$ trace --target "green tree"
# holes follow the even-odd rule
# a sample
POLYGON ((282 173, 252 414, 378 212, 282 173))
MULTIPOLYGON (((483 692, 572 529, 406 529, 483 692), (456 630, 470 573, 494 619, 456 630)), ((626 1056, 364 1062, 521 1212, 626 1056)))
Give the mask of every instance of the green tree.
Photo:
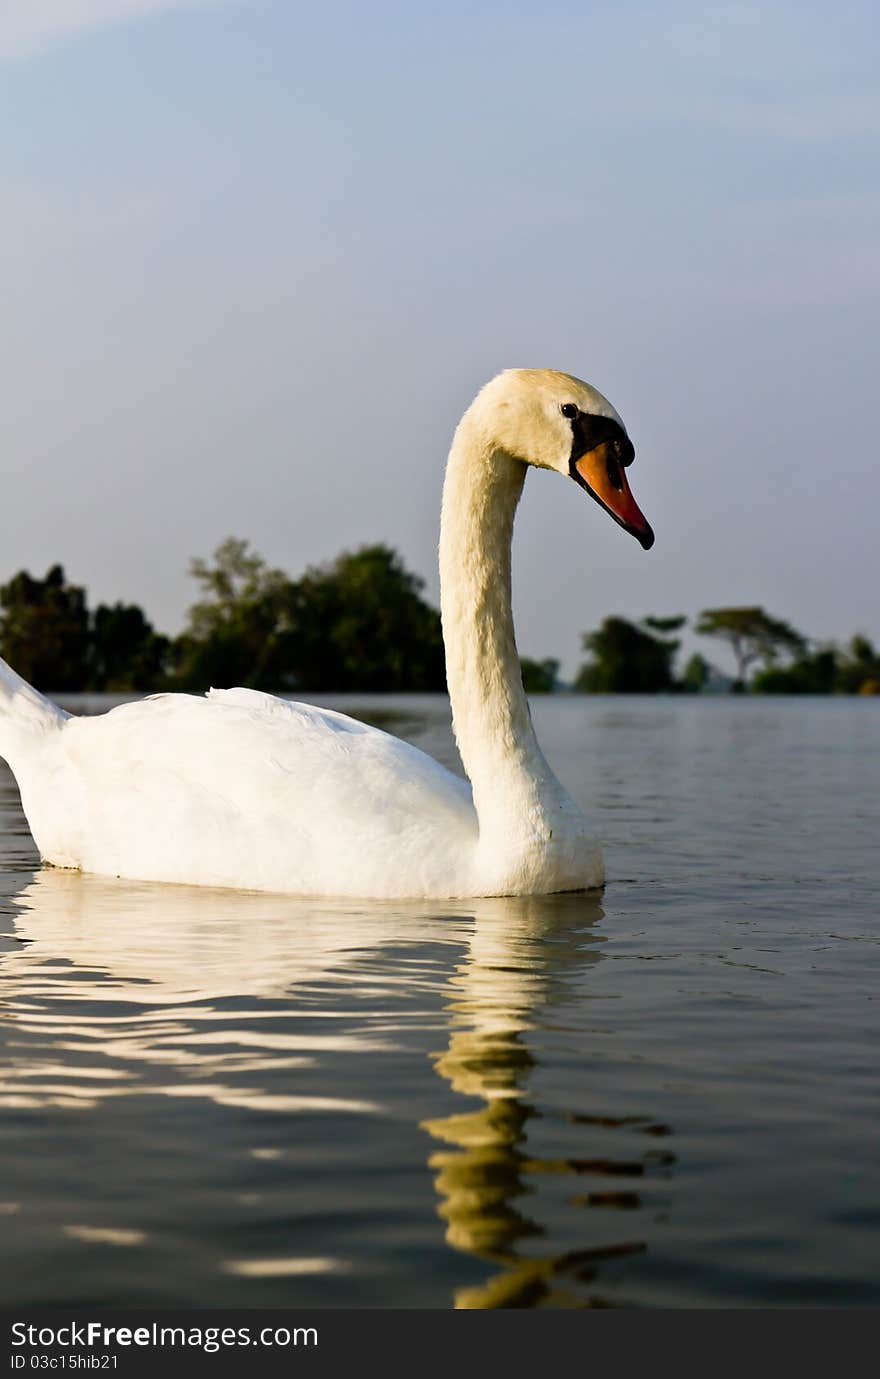
POLYGON ((527 693, 546 693, 555 691, 558 681, 559 661, 550 657, 539 662, 524 656, 521 660, 521 666, 523 685, 527 693))
POLYGON ((794 659, 790 665, 783 666, 771 664, 760 670, 753 677, 750 688, 754 693, 787 694, 831 694, 834 690, 838 675, 837 653, 832 649, 828 648, 805 654, 794 659))
POLYGON ((699 653, 694 653, 688 660, 682 673, 681 682, 682 687, 686 692, 699 693, 705 689, 710 679, 711 669, 707 660, 699 653))
POLYGON ((285 684, 283 677, 273 681, 273 669, 278 663, 278 642, 287 636, 294 588, 284 572, 268 567, 262 557, 250 550, 247 542, 230 536, 216 548, 211 561, 194 558, 189 571, 201 587, 202 596, 189 610, 187 628, 174 645, 175 679, 185 688, 203 688, 207 685, 228 686, 232 684, 278 688, 285 684))
POLYGON ((439 614, 422 599, 423 581, 405 568, 398 554, 385 545, 375 545, 344 553, 328 565, 309 569, 296 581, 271 568, 243 542, 231 537, 217 549, 211 562, 194 560, 190 570, 202 586, 203 596, 190 611, 188 625, 176 648, 178 682, 188 688, 207 684, 332 691, 367 690, 437 690, 446 684, 439 614))
POLYGON ((672 664, 679 645, 678 641, 661 638, 620 617, 612 616, 605 619, 599 629, 583 636, 583 647, 592 657, 581 667, 574 687, 584 692, 601 693, 648 693, 672 690, 674 686, 672 664))
POLYGON ((191 607, 189 614, 189 629, 197 638, 207 638, 221 628, 237 624, 243 615, 274 597, 290 582, 281 570, 268 568, 262 556, 250 550, 248 541, 229 536, 216 549, 210 562, 197 556, 190 563, 190 575, 202 586, 203 598, 191 607))
POLYGON ((759 660, 768 665, 772 664, 781 652, 796 656, 803 654, 806 648, 806 640, 786 622, 771 617, 760 607, 726 607, 704 610, 700 613, 695 631, 700 635, 718 638, 728 643, 736 661, 738 685, 744 686, 751 666, 759 660))
POLYGON ((861 634, 855 634, 851 640, 849 650, 850 657, 853 662, 862 666, 874 667, 878 659, 878 654, 869 639, 861 634))
POLYGON ((111 606, 99 605, 91 618, 91 645, 89 659, 89 688, 106 691, 152 690, 163 684, 167 671, 169 638, 157 633, 139 606, 118 602, 111 606))
POLYGON ((406 569, 399 555, 386 545, 379 544, 344 553, 329 565, 308 569, 294 587, 290 616, 289 663, 295 668, 296 684, 314 690, 363 691, 442 690, 445 686, 445 663, 439 613, 422 599, 423 580, 406 569))
POLYGON ((843 693, 880 694, 880 654, 867 637, 857 633, 851 640, 846 650, 838 659, 836 687, 843 693))
POLYGON ((67 583, 62 565, 53 565, 42 580, 31 577, 26 571, 21 571, 0 588, 0 654, 27 680, 42 689, 52 691, 80 691, 88 686, 90 671, 90 628, 84 588, 67 583))

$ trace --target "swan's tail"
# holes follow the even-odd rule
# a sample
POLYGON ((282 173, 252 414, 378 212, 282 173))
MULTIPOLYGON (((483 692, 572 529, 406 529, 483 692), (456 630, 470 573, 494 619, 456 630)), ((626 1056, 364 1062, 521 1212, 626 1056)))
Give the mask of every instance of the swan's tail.
POLYGON ((0 659, 0 757, 4 757, 14 771, 23 754, 38 743, 46 734, 58 729, 69 715, 38 692, 0 659))

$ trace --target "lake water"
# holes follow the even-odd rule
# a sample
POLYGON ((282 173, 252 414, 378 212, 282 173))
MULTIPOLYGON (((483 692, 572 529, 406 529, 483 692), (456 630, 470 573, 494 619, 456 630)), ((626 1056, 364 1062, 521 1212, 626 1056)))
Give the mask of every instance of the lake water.
MULTIPOLYGON (((0 1280, 5 1304, 480 1307, 880 1305, 880 1175, 878 1171, 880 1028, 880 701, 828 700, 558 698, 533 703, 546 754, 605 840, 609 882, 603 894, 422 904, 312 900, 122 882, 35 868, 36 859, 9 772, 0 774, 0 1280)), ((454 763, 446 700, 427 697, 331 701, 454 763)))

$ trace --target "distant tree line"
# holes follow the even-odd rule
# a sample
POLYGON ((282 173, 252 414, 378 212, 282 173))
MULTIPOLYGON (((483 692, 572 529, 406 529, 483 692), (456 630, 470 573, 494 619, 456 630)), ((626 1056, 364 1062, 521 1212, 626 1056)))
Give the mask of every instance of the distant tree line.
POLYGON ((586 692, 613 693, 702 692, 712 688, 741 692, 789 694, 880 694, 880 654, 866 637, 856 634, 844 648, 815 644, 787 623, 754 606, 706 609, 698 615, 693 632, 727 645, 736 665, 736 676, 728 681, 699 651, 690 656, 679 674, 675 663, 682 641, 671 634, 682 631, 688 622, 684 615, 663 618, 647 617, 639 624, 616 616, 606 618, 598 629, 584 635, 583 646, 589 657, 578 673, 574 688, 586 692))
POLYGON ((128 691, 238 685, 267 689, 323 691, 440 691, 445 689, 445 665, 439 614, 422 597, 423 580, 406 569, 399 555, 384 544, 344 553, 327 566, 308 568, 298 580, 272 568, 243 541, 229 537, 208 560, 194 559, 189 570, 201 589, 181 636, 169 637, 157 632, 139 607, 120 603, 89 610, 83 588, 68 583, 60 565, 53 566, 42 580, 21 572, 0 588, 0 655, 33 684, 54 691, 128 691))
POLYGON ((55 564, 41 581, 22 571, 0 588, 0 654, 26 679, 37 686, 58 691, 101 690, 125 690, 152 687, 163 682, 172 661, 171 640, 155 631, 139 607, 120 603, 88 610, 85 589, 67 582, 62 566, 55 564))
MULTIPOLYGON (((424 581, 407 569, 398 553, 381 543, 343 553, 327 565, 308 568, 297 580, 270 566, 244 541, 228 537, 209 559, 194 559, 189 569, 200 591, 179 637, 158 633, 139 606, 119 602, 90 609, 84 588, 68 583, 61 565, 54 565, 41 580, 22 570, 0 588, 0 655, 28 680, 45 690, 119 692, 238 685, 285 691, 442 691, 446 687, 440 615, 423 597, 424 581)), ((880 693, 880 655, 865 636, 855 636, 845 648, 817 645, 758 606, 705 609, 696 620, 693 632, 727 646, 737 667, 736 678, 726 679, 698 652, 676 668, 686 616, 647 617, 639 623, 612 615, 582 639, 587 656, 573 688, 586 693, 702 692, 715 688, 764 693, 880 693)), ((530 694, 559 689, 559 661, 522 658, 523 685, 530 694)))

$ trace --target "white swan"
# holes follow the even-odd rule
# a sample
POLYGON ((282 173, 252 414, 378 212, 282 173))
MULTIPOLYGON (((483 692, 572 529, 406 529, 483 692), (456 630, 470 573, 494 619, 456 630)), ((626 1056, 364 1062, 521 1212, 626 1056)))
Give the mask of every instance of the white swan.
POLYGON ((620 418, 602 394, 571 376, 549 370, 509 370, 490 381, 467 410, 454 435, 444 483, 440 543, 441 608, 455 736, 471 786, 414 747, 335 712, 244 689, 211 690, 205 698, 166 693, 89 718, 70 717, 0 662, 0 751, 16 775, 29 825, 45 863, 128 878, 306 894, 394 898, 532 894, 595 887, 603 881, 601 852, 582 814, 556 779, 538 746, 521 680, 511 613, 510 551, 514 516, 529 464, 571 476, 648 549, 654 535, 630 493, 624 472, 634 453, 620 418))

